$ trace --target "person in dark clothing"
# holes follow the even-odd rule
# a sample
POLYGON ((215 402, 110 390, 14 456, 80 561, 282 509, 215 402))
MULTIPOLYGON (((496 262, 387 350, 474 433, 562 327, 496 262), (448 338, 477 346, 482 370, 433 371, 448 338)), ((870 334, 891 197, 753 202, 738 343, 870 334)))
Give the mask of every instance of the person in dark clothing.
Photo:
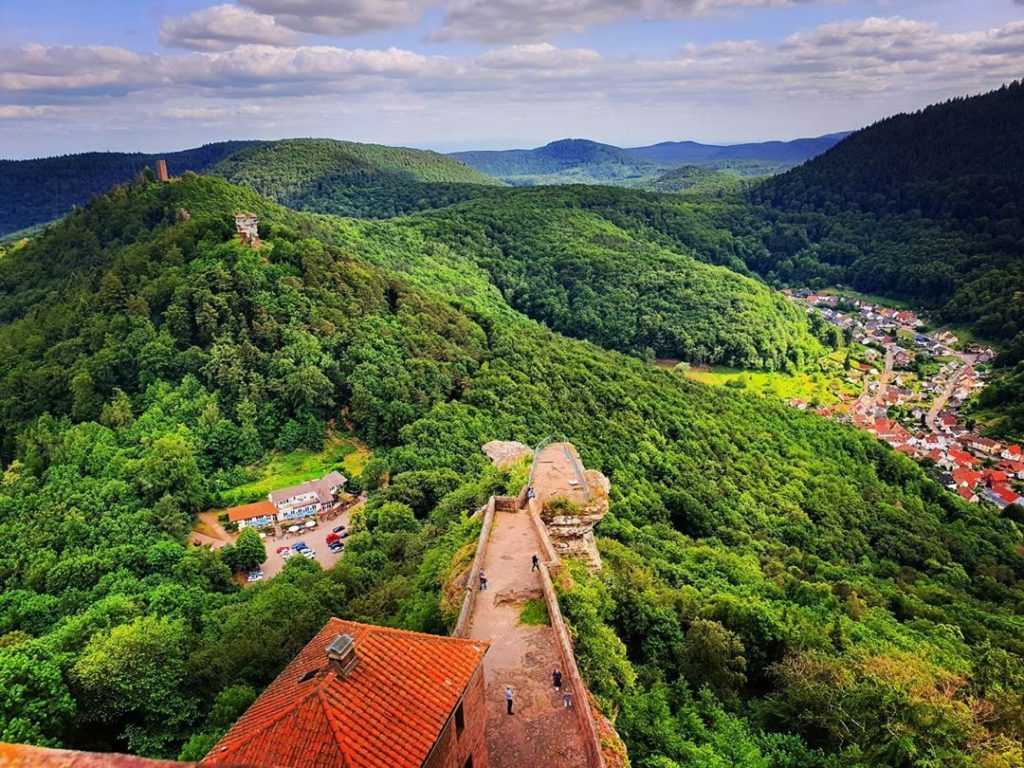
POLYGON ((485 591, 487 587, 487 578, 485 572, 481 569, 479 573, 479 587, 480 591, 485 591))
POLYGON ((552 678, 553 686, 556 690, 560 690, 562 685, 562 674, 559 669, 555 669, 552 673, 552 678))
POLYGON ((513 712, 513 692, 511 686, 505 686, 505 697, 507 709, 507 714, 512 716, 513 712))
POLYGON ((537 554, 532 555, 532 566, 531 571, 539 570, 539 558, 537 554))

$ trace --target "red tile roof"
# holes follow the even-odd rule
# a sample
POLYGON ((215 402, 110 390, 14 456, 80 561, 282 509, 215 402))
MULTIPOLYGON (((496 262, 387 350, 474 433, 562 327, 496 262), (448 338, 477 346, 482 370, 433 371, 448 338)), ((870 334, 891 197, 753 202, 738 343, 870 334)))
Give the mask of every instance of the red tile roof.
POLYGON ((249 763, 256 765, 286 765, 297 768, 420 768, 484 657, 488 646, 485 642, 423 634, 331 619, 256 701, 204 759, 204 764, 249 763), (340 634, 352 635, 359 663, 345 679, 340 679, 327 662, 326 647, 340 634), (299 678, 316 669, 316 676, 302 683, 299 678))
POLYGON ((952 477, 954 481, 958 486, 965 486, 973 490, 983 478, 982 472, 972 470, 964 468, 957 468, 952 473, 952 477))
MULTIPOLYGON (((20 744, 0 743, 0 765, 4 768, 190 768, 197 764, 154 759, 118 754, 44 748, 20 744)), ((255 768, 252 766, 241 766, 235 765, 234 768, 255 768)))
POLYGON ((277 508, 267 500, 260 501, 235 507, 228 510, 228 518, 230 522, 238 522, 244 520, 266 516, 273 516, 277 514, 277 508))

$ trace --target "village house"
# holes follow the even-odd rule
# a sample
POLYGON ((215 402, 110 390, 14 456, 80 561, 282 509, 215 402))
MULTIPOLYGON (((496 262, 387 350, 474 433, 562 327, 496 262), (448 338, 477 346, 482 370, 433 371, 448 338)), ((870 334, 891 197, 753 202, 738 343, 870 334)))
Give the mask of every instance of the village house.
POLYGON ((271 525, 276 521, 277 508, 267 500, 260 501, 235 507, 228 510, 228 521, 235 524, 240 528, 251 527, 263 527, 271 525))
POLYGON ((1015 444, 1013 444, 1003 449, 1000 455, 1004 459, 1015 462, 1024 461, 1024 455, 1020 446, 1015 444))
POLYGON ((978 463, 978 459, 967 453, 956 448, 950 448, 939 464, 943 467, 951 470, 960 467, 973 467, 978 463))
POLYGON ((227 509, 228 522, 236 524, 239 528, 252 527, 266 527, 278 522, 294 520, 312 516, 334 506, 337 495, 349 481, 338 471, 332 471, 320 479, 308 481, 294 486, 270 492, 267 499, 227 509))
POLYGON ((1002 444, 990 438, 975 435, 971 435, 968 442, 964 447, 969 447, 988 456, 998 456, 1003 448, 1002 444))
POLYGON ((956 491, 960 497, 971 503, 979 503, 979 498, 975 492, 967 487, 959 486, 956 491))
POLYGON ((1024 498, 1008 487, 1006 486, 997 486, 986 490, 984 494, 987 499, 995 504, 1002 510, 1011 505, 1019 505, 1024 506, 1024 498))
POLYGON ((489 646, 486 642, 418 633, 346 621, 332 618, 265 690, 203 760, 202 764, 286 766, 297 768, 489 768, 486 735, 486 711, 483 660, 489 646))
POLYGON ((1024 461, 1004 460, 999 465, 1000 469, 1008 475, 1018 479, 1024 479, 1024 461))
POLYGON ((270 492, 268 496, 269 500, 277 510, 277 516, 280 521, 298 519, 311 516, 334 505, 336 494, 347 484, 347 479, 336 470, 319 479, 308 481, 294 486, 270 492))
POLYGON ((974 490, 981 482, 983 478, 983 473, 981 472, 965 468, 957 468, 952 471, 952 479, 956 487, 965 487, 974 490))

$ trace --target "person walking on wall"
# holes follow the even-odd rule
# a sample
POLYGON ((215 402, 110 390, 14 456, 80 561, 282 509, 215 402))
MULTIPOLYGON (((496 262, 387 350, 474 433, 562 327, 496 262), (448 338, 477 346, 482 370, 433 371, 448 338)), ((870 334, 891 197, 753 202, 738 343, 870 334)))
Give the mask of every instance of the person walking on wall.
POLYGON ((564 708, 573 708, 572 695, 571 690, 566 689, 563 695, 564 708))
POLYGON ((531 572, 539 570, 539 558, 537 554, 533 554, 532 559, 532 565, 531 572))
POLYGON ((511 686, 506 685, 505 690, 505 696, 507 712, 508 716, 513 714, 513 692, 511 686))
POLYGON ((485 591, 487 588, 487 578, 484 570, 481 569, 479 573, 479 587, 480 591, 485 591))
POLYGON ((552 673, 552 678, 553 686, 557 692, 560 690, 562 685, 562 674, 559 669, 555 669, 552 673))

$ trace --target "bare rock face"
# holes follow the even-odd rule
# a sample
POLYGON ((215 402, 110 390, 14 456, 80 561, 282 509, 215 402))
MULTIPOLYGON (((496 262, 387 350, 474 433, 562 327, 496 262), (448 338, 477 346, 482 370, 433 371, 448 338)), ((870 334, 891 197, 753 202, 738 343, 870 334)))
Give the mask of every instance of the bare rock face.
POLYGON ((609 499, 610 481, 600 472, 593 470, 585 470, 586 482, 590 492, 588 500, 581 504, 559 504, 556 499, 551 499, 542 507, 540 515, 546 527, 557 552, 562 556, 572 556, 584 560, 594 571, 601 568, 601 560, 596 545, 593 528, 609 512, 609 499))
POLYGON ((482 446, 483 451, 495 466, 502 467, 514 464, 523 458, 534 455, 532 449, 523 443, 515 441, 501 441, 495 440, 487 443, 482 446))

